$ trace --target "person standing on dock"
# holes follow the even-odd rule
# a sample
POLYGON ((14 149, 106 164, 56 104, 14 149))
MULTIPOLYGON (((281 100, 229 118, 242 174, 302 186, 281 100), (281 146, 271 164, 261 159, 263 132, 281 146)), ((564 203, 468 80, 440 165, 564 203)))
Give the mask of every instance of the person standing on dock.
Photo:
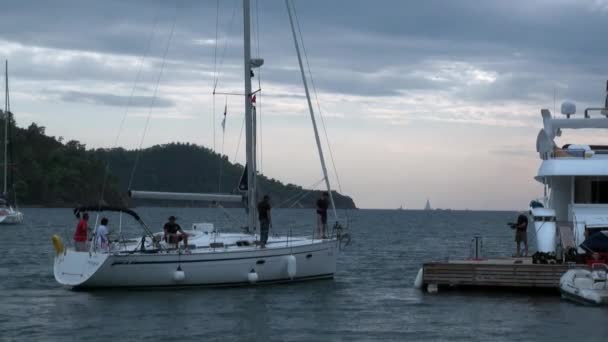
POLYGON ((268 195, 264 195, 263 199, 258 205, 258 212, 260 224, 260 247, 265 248, 268 238, 269 229, 271 225, 271 211, 270 198, 268 195))
POLYGON ((528 219, 525 213, 521 213, 518 217, 517 222, 515 227, 516 257, 521 257, 520 247, 522 242, 524 243, 524 256, 528 257, 528 246, 527 233, 528 219))

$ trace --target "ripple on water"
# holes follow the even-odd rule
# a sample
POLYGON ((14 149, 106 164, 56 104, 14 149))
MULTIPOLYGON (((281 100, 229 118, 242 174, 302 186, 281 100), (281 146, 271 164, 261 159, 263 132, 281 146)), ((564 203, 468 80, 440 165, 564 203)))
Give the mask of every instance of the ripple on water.
MULTIPOLYGON (((70 291, 56 284, 52 272, 53 251, 49 236, 55 232, 68 239, 75 224, 70 209, 26 209, 27 224, 0 230, 0 250, 4 251, 0 263, 0 339, 57 341, 74 340, 98 341, 127 340, 228 341, 232 340, 305 341, 548 341, 568 340, 603 341, 608 334, 606 309, 582 307, 562 301, 556 296, 532 296, 524 294, 461 292, 443 292, 431 296, 412 288, 414 279, 423 261, 468 256, 471 237, 476 234, 483 235, 487 255, 511 254, 513 233, 503 223, 513 220, 515 213, 501 212, 442 212, 359 210, 351 212, 353 242, 339 255, 338 270, 335 280, 250 288, 129 291, 70 291)), ((173 213, 185 224, 223 219, 222 213, 209 209, 140 208, 142 218, 153 225, 173 213)), ((291 223, 308 223, 314 216, 307 210, 279 210, 274 211, 276 227, 291 223)), ((227 226, 228 222, 220 222, 217 226, 227 226)), ((110 222, 118 222, 111 215, 110 222)))

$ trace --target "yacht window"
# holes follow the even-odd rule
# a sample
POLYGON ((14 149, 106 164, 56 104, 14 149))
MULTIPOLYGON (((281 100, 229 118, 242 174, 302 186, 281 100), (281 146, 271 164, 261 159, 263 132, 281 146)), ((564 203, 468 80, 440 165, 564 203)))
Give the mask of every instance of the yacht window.
POLYGON ((608 177, 577 177, 575 180, 575 203, 588 204, 608 204, 608 177))
POLYGON ((593 181, 591 182, 592 198, 592 203, 608 203, 608 181, 603 180, 605 181, 593 181))

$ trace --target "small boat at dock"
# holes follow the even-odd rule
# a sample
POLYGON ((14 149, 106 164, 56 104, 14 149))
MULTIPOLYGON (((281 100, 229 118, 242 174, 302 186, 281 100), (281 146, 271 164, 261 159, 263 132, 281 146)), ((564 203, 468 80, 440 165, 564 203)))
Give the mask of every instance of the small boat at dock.
POLYGON ((569 270, 560 278, 560 290, 563 298, 574 301, 578 303, 595 305, 608 304, 608 281, 607 276, 608 266, 605 264, 594 264, 590 270, 579 268, 569 270))

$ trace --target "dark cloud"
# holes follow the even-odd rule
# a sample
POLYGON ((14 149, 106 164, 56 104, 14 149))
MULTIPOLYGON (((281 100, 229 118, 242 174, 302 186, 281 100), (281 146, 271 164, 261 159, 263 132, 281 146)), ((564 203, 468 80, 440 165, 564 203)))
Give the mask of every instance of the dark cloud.
POLYGON ((153 98, 150 96, 122 96, 111 94, 71 91, 61 92, 59 96, 62 101, 71 102, 79 102, 109 106, 121 107, 125 108, 128 104, 132 107, 145 107, 166 108, 174 106, 174 101, 161 97, 153 98))
MULTIPOLYGON (((532 100, 551 97, 556 86, 563 95, 587 102, 595 101, 598 76, 605 73, 604 62, 608 47, 604 42, 607 14, 592 4, 578 1, 521 0, 509 1, 440 0, 416 1, 317 1, 295 2, 318 91, 373 96, 395 96, 404 90, 451 90, 459 97, 477 101, 532 100), (497 75, 494 83, 471 85, 456 78, 443 83, 434 81, 418 71, 432 72, 432 61, 449 61, 464 62, 497 75)), ((201 43, 215 38, 216 13, 215 2, 184 0, 172 2, 135 0, 129 1, 110 0, 104 1, 59 0, 47 3, 30 0, 4 1, 0 21, 0 39, 30 47, 50 47, 49 55, 62 50, 123 56, 136 60, 145 54, 150 67, 143 72, 140 84, 155 83, 173 21, 175 25, 162 83, 208 81, 215 60, 221 61, 224 75, 234 77, 230 72, 241 67, 241 37, 242 24, 240 0, 220 1, 219 52, 212 43, 201 43)), ((256 38, 259 30, 261 54, 267 61, 261 74, 265 81, 295 86, 301 83, 298 72, 283 66, 297 66, 283 0, 263 1, 251 1, 256 38)), ((75 56, 66 63, 51 63, 40 58, 28 60, 27 51, 14 57, 24 63, 16 63, 14 76, 34 80, 91 80, 132 83, 137 71, 137 63, 105 63, 100 59, 75 56)))

